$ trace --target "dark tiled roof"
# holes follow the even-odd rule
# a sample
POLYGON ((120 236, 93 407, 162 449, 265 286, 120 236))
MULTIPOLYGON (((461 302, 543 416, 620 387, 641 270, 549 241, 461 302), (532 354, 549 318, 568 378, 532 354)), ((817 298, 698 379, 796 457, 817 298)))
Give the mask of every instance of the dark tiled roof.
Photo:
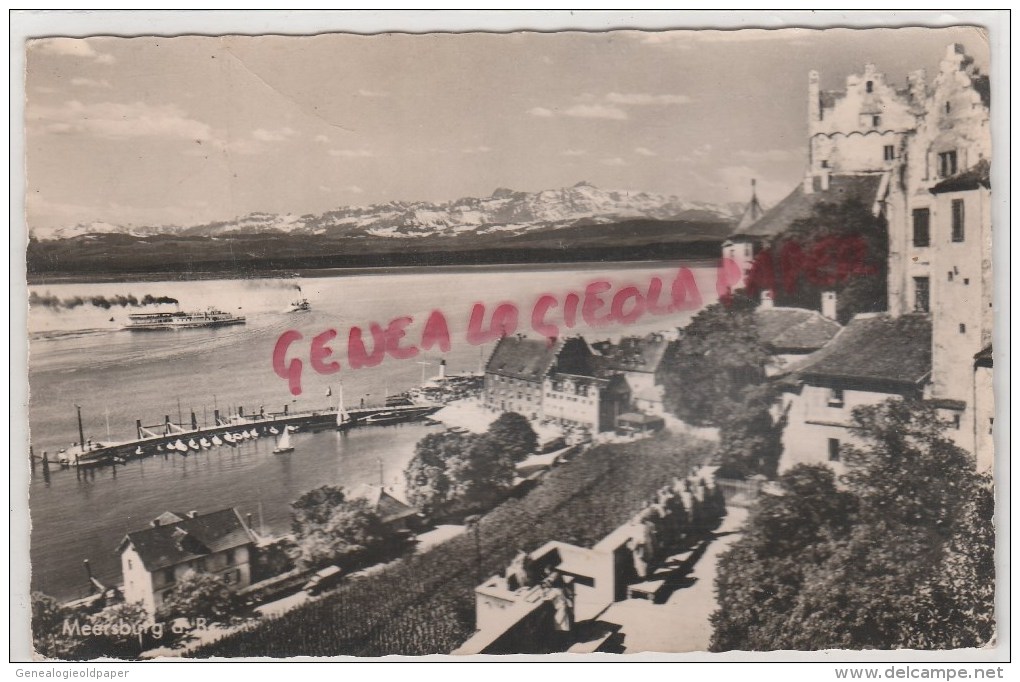
POLYGON ((546 339, 533 339, 517 336, 508 336, 500 339, 486 366, 485 372, 532 382, 540 382, 555 365, 558 371, 586 376, 592 371, 591 362, 591 351, 584 340, 578 337, 563 339, 551 343, 546 339))
POLYGON ((618 344, 609 345, 601 349, 603 357, 601 364, 604 370, 613 371, 656 372, 661 363, 669 342, 660 334, 650 334, 644 337, 623 337, 618 344))
POLYGON ((815 191, 809 194, 804 193, 803 184, 799 184, 788 196, 766 212, 759 220, 749 227, 738 231, 731 236, 771 237, 782 233, 796 220, 810 217, 816 206, 822 203, 840 203, 848 199, 857 199, 870 206, 876 200, 883 174, 879 173, 868 174, 831 174, 829 188, 822 192, 819 177, 813 179, 815 191))
POLYGON ((838 323, 825 317, 816 311, 796 308, 780 308, 760 309, 755 311, 760 339, 775 353, 804 353, 816 351, 824 346, 840 331, 841 327, 838 323))
POLYGON ((380 487, 364 484, 351 493, 351 497, 365 499, 385 524, 413 516, 417 513, 413 508, 395 498, 380 487))
POLYGON ((499 340, 486 366, 486 372, 533 382, 542 380, 555 360, 561 342, 550 343, 545 339, 532 339, 515 336, 506 336, 499 340))
POLYGON ((920 386, 931 373, 932 324, 929 316, 920 314, 907 314, 895 318, 885 314, 863 314, 855 317, 827 346, 813 354, 791 369, 806 382, 816 378, 864 380, 915 388, 920 386))
POLYGON ((930 191, 934 194, 974 190, 980 187, 991 188, 990 179, 990 165, 988 159, 982 159, 972 167, 936 184, 930 191))
MULTIPOLYGON (((243 522, 235 509, 229 508, 190 518, 185 518, 175 523, 153 527, 129 533, 119 547, 122 552, 128 543, 137 551, 146 569, 150 572, 166 567, 174 566, 189 560, 210 554, 240 547, 255 542, 254 538, 243 522)), ((159 518, 167 518, 165 513, 159 518)))

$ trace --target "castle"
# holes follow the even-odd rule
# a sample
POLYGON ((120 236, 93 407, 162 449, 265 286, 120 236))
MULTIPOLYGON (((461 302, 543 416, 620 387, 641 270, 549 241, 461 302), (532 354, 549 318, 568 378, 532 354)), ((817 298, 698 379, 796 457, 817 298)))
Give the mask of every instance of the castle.
POLYGON ((788 414, 782 467, 802 462, 830 461, 838 470, 841 445, 854 439, 848 428, 854 406, 877 403, 891 396, 926 398, 935 401, 954 441, 975 455, 980 470, 991 470, 993 417, 991 336, 993 317, 991 260, 990 83, 958 44, 949 46, 931 83, 923 70, 910 73, 902 87, 891 83, 870 64, 846 79, 845 90, 821 90, 817 71, 808 73, 808 157, 805 178, 787 197, 765 212, 753 206, 723 247, 723 256, 735 260, 746 274, 756 254, 798 219, 808 218, 819 203, 857 199, 886 221, 889 240, 886 313, 858 314, 829 344, 793 368, 785 404, 788 414))

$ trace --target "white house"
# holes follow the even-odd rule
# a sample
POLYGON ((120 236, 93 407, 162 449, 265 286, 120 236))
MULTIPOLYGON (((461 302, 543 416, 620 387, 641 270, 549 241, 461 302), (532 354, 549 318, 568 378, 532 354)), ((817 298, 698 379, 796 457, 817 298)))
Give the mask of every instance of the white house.
POLYGON ((222 576, 227 583, 238 590, 251 584, 251 555, 256 539, 237 513, 236 509, 231 508, 200 515, 196 512, 181 514, 165 512, 151 522, 149 528, 127 534, 118 547, 121 556, 125 602, 141 602, 150 616, 154 616, 180 579, 190 571, 203 572, 222 576))

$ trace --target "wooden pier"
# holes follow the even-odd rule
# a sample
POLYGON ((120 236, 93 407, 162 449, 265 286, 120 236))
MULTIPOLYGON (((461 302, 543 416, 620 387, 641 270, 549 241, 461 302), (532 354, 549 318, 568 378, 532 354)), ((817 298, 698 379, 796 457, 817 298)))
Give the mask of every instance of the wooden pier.
MULTIPOLYGON (((221 417, 218 411, 214 411, 214 425, 200 427, 193 412, 190 427, 174 422, 167 416, 162 424, 146 426, 136 419, 136 438, 131 441, 89 444, 86 440, 85 448, 59 453, 53 460, 30 453, 33 463, 40 460, 44 466, 54 464, 64 467, 81 467, 111 465, 158 454, 190 454, 166 448, 179 440, 186 442, 254 430, 261 436, 274 437, 273 428, 279 433, 290 427, 319 431, 329 429, 343 430, 362 426, 387 425, 423 419, 441 409, 441 404, 415 404, 411 405, 369 407, 345 409, 345 420, 338 425, 338 408, 332 407, 325 409, 290 413, 286 406, 283 412, 245 415, 242 408, 236 414, 226 418, 221 417)), ((226 441, 221 447, 232 447, 226 441)))

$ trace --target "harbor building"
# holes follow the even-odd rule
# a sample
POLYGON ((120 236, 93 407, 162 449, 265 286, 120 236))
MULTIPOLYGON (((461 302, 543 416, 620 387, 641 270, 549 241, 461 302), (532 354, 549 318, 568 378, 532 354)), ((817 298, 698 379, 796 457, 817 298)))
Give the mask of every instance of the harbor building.
POLYGON ((219 576, 236 591, 251 584, 251 560, 256 538, 233 507, 200 515, 194 511, 184 514, 165 512, 151 522, 149 528, 128 533, 119 545, 124 583, 124 598, 127 603, 141 602, 150 616, 154 617, 168 595, 172 593, 178 581, 191 571, 208 573, 219 576))
POLYGON ((594 352, 582 337, 572 337, 564 339, 533 339, 517 335, 503 337, 497 343, 485 367, 483 398, 484 404, 489 408, 503 412, 516 412, 530 419, 538 419, 543 413, 543 398, 546 378, 554 373, 588 377, 593 377, 595 372, 594 352))
POLYGON ((604 375, 622 374, 631 392, 631 402, 634 408, 641 412, 660 416, 664 415, 663 400, 663 387, 658 373, 670 341, 662 332, 652 332, 642 337, 634 336, 623 337, 615 344, 605 341, 594 344, 595 349, 601 354, 600 369, 604 375))

